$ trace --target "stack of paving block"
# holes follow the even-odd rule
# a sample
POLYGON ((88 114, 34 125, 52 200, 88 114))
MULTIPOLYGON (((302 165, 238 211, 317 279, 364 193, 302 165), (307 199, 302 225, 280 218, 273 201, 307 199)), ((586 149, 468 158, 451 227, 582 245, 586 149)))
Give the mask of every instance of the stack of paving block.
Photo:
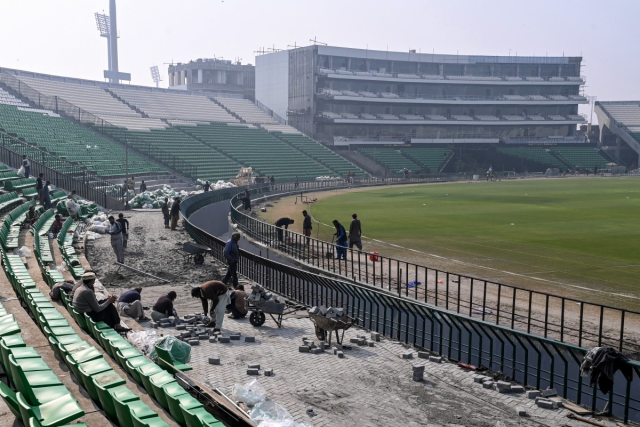
POLYGON ((528 397, 534 398, 537 406, 542 408, 549 409, 556 409, 563 406, 562 400, 557 397, 557 393, 555 389, 548 389, 535 393, 527 393, 528 397))
POLYGON ((327 318, 335 318, 344 316, 344 308, 332 307, 327 308, 322 305, 320 306, 315 306, 307 311, 311 314, 323 316, 327 318))
POLYGON ((271 301, 281 303, 285 302, 283 298, 276 296, 269 292, 263 287, 257 284, 252 286, 252 292, 247 298, 247 300, 252 301, 271 301))
POLYGON ((423 381, 424 377, 424 375, 425 365, 417 364, 413 364, 412 367, 413 375, 412 380, 418 382, 423 381))
MULTIPOLYGON (((367 339, 366 335, 358 335, 357 338, 352 338, 350 339, 350 343, 357 344, 360 346, 365 346, 374 347, 374 340, 375 342, 374 334, 372 334, 372 338, 371 340, 367 339)), ((378 339, 379 341, 379 337, 378 335, 378 339)))

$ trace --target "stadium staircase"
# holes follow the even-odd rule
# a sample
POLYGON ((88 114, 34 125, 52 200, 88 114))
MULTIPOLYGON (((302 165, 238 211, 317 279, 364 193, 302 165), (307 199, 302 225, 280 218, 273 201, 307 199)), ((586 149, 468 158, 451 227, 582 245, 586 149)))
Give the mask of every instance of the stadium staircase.
POLYGON ((236 119, 241 123, 247 123, 246 121, 242 119, 239 115, 222 104, 213 97, 209 97, 209 100, 219 106, 236 119))
POLYGON ((109 89, 105 90, 113 97, 117 100, 125 104, 138 113, 144 118, 149 118, 149 116, 144 112, 134 105, 130 103, 116 94, 116 93, 109 89))

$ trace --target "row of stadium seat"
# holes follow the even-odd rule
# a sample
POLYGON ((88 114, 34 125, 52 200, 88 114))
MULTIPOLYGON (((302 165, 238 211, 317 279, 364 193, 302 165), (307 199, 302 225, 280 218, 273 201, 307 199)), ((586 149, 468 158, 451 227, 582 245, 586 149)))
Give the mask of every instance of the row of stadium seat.
POLYGON ((256 124, 278 124, 275 120, 249 100, 246 99, 234 98, 216 97, 215 100, 234 113, 247 123, 256 124))
MULTIPOLYGON (((65 173, 64 166, 71 168, 70 163, 78 163, 100 176, 105 177, 124 175, 123 168, 126 161, 126 149, 70 121, 60 117, 53 117, 39 113, 19 110, 15 107, 0 105, 0 127, 8 133, 13 134, 38 147, 45 149, 46 154, 34 147, 30 151, 16 150, 59 171, 65 173), (66 161, 58 160, 59 164, 55 164, 55 157, 66 161)), ((162 168, 156 167, 133 153, 129 153, 129 170, 131 174, 136 175, 165 172, 162 168)))
POLYGON ((498 152, 511 157, 531 161, 546 167, 557 168, 561 169, 567 167, 564 163, 554 156, 543 147, 497 147, 498 152))
POLYGON ((173 93, 124 89, 110 89, 110 91, 128 103, 134 106, 152 118, 163 119, 173 119, 195 121, 214 122, 238 122, 238 120, 232 116, 222 108, 211 100, 204 96, 177 92, 173 93))
MULTIPOLYGON (((170 353, 156 346, 159 357, 159 364, 152 362, 118 334, 102 322, 95 323, 89 316, 80 314, 73 306, 71 299, 64 293, 61 293, 62 301, 80 327, 92 336, 109 355, 173 417, 183 427, 224 427, 223 423, 219 421, 205 410, 202 404, 177 383, 173 376, 176 368, 183 372, 191 370, 190 366, 173 361, 170 353)), ((125 399, 121 404, 116 393, 111 389, 119 387, 125 395, 133 394, 122 385, 124 381, 119 384, 113 384, 105 391, 96 387, 92 391, 104 404, 103 408, 111 420, 115 418, 119 420, 127 419, 127 411, 131 411, 132 427, 142 426, 158 427, 167 425, 155 417, 153 411, 141 402, 130 403, 125 399), (110 393, 113 399, 108 399, 110 393), (138 423, 135 418, 139 418, 138 423)), ((77 225, 69 217, 64 226, 71 228, 77 225)), ((63 240, 65 245, 70 243, 61 231, 58 244, 63 240)))
POLYGON ((410 114, 412 115, 401 114, 397 116, 393 114, 377 114, 361 113, 357 115, 352 113, 338 113, 327 111, 323 111, 318 113, 320 117, 332 120, 339 119, 344 119, 357 120, 361 119, 368 120, 396 120, 400 121, 405 120, 458 121, 502 121, 506 120, 511 121, 517 120, 524 121, 565 121, 563 120, 583 122, 586 120, 581 116, 572 114, 566 116, 558 115, 550 115, 546 116, 538 115, 521 116, 517 115, 506 115, 501 117, 490 115, 477 115, 473 116, 465 115, 453 115, 449 118, 441 115, 420 115, 410 114))
POLYGON ((345 159, 321 144, 301 133, 291 133, 273 132, 274 135, 321 163, 332 170, 343 176, 350 172, 359 175, 365 174, 362 170, 345 159))
POLYGON ((438 172, 443 165, 450 152, 446 149, 440 148, 406 147, 400 148, 384 147, 376 148, 360 148, 356 150, 394 173, 400 173, 405 169, 416 172, 427 168, 430 172, 438 172))
MULTIPOLYGON (((123 129, 111 129, 105 130, 110 136, 121 141, 128 139, 132 146, 144 152, 148 152, 149 148, 158 148, 176 157, 185 163, 179 164, 172 164, 168 165, 180 173, 187 174, 189 166, 197 168, 197 178, 214 182, 221 180, 228 180, 236 177, 241 165, 233 160, 227 158, 177 129, 172 127, 161 130, 152 130, 148 132, 136 131, 127 131, 123 129)), ((154 151, 149 154, 154 157, 154 151)), ((161 158, 156 159, 162 163, 161 158)))
POLYGON ((269 133, 255 127, 239 126, 233 126, 217 123, 212 123, 208 125, 200 125, 193 127, 180 127, 180 129, 242 164, 253 168, 262 175, 273 176, 279 181, 292 180, 297 176, 299 180, 313 179, 319 176, 331 176, 337 174, 305 154, 292 150, 290 146, 269 133))

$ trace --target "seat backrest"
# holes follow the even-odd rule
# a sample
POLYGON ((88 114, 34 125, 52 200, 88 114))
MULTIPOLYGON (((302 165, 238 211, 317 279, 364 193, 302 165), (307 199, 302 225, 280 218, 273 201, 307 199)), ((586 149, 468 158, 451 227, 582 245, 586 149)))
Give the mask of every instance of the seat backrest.
POLYGON ((158 346, 155 346, 156 353, 160 359, 162 359, 167 362, 171 363, 174 362, 170 352, 167 350, 158 346))
POLYGON ((2 382, 0 382, 0 395, 16 418, 21 420, 21 416, 17 399, 16 394, 9 386, 2 382))
POLYGON ((9 355, 8 359, 10 370, 12 374, 12 381, 16 388, 20 393, 24 394, 24 398, 29 402, 36 402, 36 398, 27 380, 23 370, 17 363, 13 355, 9 355))

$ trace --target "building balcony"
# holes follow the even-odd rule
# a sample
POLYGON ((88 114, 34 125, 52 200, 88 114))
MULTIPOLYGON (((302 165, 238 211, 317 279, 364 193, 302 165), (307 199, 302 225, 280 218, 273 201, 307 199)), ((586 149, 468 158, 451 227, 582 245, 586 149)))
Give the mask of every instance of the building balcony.
POLYGON ((409 104, 470 105, 485 105, 489 104, 508 105, 572 105, 589 103, 585 97, 577 95, 506 95, 477 97, 473 96, 443 96, 387 93, 383 92, 377 93, 361 91, 337 90, 324 88, 315 95, 319 98, 336 101, 350 101, 372 103, 397 104, 409 104))
POLYGON ((586 118, 582 115, 550 115, 546 116, 538 115, 531 115, 527 116, 513 115, 494 116, 490 115, 452 115, 448 118, 441 115, 416 115, 410 114, 404 115, 382 114, 377 115, 364 113, 358 115, 350 113, 325 112, 319 112, 316 117, 319 122, 342 124, 366 124, 395 125, 472 125, 476 126, 489 125, 519 126, 542 125, 573 125, 586 123, 586 118))
POLYGON ((320 67, 316 70, 319 75, 334 79, 378 81, 405 83, 451 84, 478 85, 575 85, 585 85, 585 76, 561 77, 510 77, 488 76, 476 76, 466 75, 460 76, 450 75, 446 76, 436 75, 425 75, 394 73, 382 73, 358 71, 334 70, 320 67))

